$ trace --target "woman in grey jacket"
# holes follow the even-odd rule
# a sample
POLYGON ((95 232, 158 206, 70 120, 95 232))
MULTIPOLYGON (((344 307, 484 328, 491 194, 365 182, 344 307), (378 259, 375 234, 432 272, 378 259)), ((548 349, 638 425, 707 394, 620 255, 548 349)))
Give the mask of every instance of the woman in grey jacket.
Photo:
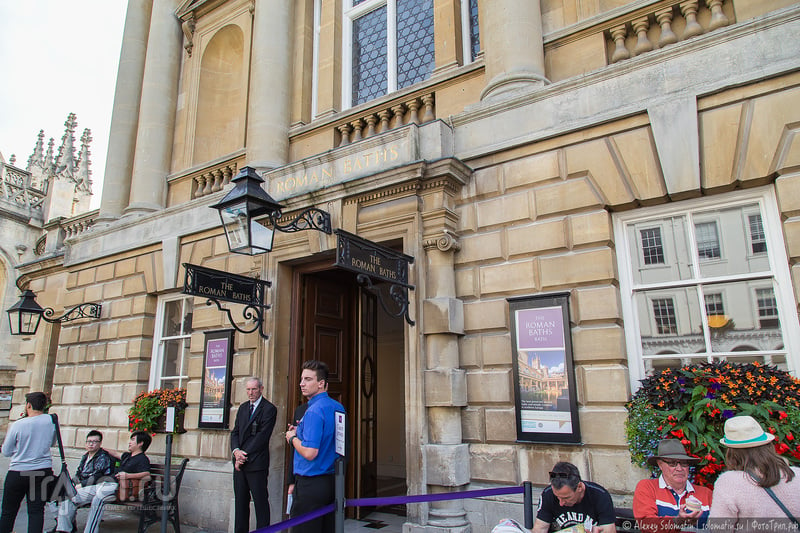
POLYGON ((55 427, 50 416, 42 416, 48 399, 43 392, 33 392, 26 395, 25 417, 14 422, 9 429, 2 447, 3 456, 11 457, 9 468, 5 479, 0 520, 0 533, 11 533, 23 498, 27 498, 28 524, 28 533, 41 533, 43 529, 45 503, 47 496, 46 490, 53 478, 52 463, 50 448, 55 442, 55 427))

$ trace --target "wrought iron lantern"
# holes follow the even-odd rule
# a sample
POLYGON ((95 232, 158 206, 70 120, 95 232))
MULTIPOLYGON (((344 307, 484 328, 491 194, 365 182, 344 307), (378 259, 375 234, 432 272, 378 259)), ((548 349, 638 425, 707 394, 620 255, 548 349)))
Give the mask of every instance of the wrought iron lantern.
POLYGON ((12 335, 20 335, 31 336, 35 334, 42 319, 50 323, 60 323, 82 318, 99 318, 102 304, 92 303, 83 303, 68 310, 65 314, 58 318, 51 318, 55 311, 51 308, 43 308, 35 301, 35 293, 30 290, 24 290, 19 301, 13 305, 7 310, 10 328, 12 335))
POLYGON ((314 207, 305 209, 293 220, 285 224, 278 224, 283 206, 272 198, 261 186, 264 181, 252 167, 244 167, 231 181, 236 185, 219 203, 209 206, 218 210, 230 251, 237 254, 256 255, 272 251, 275 230, 290 233, 313 228, 331 235, 330 214, 314 207), (263 223, 256 218, 264 218, 263 223))

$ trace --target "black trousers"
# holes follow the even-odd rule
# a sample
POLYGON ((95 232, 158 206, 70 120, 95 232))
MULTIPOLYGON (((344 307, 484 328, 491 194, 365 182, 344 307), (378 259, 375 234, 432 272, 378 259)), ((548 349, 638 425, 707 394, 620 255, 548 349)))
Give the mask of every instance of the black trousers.
POLYGON ((270 513, 267 484, 268 476, 268 470, 246 471, 238 471, 234 469, 233 476, 235 503, 235 533, 249 533, 251 495, 254 504, 256 516, 256 527, 261 528, 270 525, 270 513))
POLYGON ((23 498, 27 498, 28 526, 28 533, 42 533, 44 525, 44 509, 47 496, 47 488, 53 481, 53 472, 51 468, 29 471, 8 471, 5 479, 2 502, 2 513, 0 517, 0 533, 12 533, 19 508, 23 498))
MULTIPOLYGON (((293 495, 293 504, 291 510, 291 517, 297 517, 334 502, 335 498, 335 475, 314 476, 310 477, 297 475, 293 495)), ((335 529, 335 514, 333 511, 325 515, 291 528, 292 533, 333 533, 335 529)))

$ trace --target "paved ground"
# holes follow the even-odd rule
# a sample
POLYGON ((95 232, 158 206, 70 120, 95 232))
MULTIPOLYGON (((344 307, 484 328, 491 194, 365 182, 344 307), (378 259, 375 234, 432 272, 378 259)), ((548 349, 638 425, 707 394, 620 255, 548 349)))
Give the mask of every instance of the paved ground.
MULTIPOLYGON (((379 530, 383 533, 401 533, 404 518, 396 515, 383 513, 373 513, 364 520, 346 520, 345 525, 345 533, 355 533, 379 530)), ((138 529, 138 516, 135 511, 119 506, 110 505, 106 507, 99 533, 136 533, 138 529)), ((28 524, 26 504, 24 500, 17 516, 14 533, 26 533, 28 524)), ((45 518, 45 532, 55 528, 57 510, 53 504, 46 507, 45 518)), ((227 533, 227 531, 212 530, 199 528, 181 523, 181 533, 227 533)), ((0 454, 0 501, 2 497, 2 489, 10 458, 5 457, 0 454)), ((79 531, 83 531, 89 509, 83 508, 78 510, 77 519, 79 531)), ((160 524, 153 524, 148 529, 148 533, 156 533, 160 531, 160 524)), ((169 524, 166 531, 173 533, 173 528, 169 524)), ((3 435, 0 435, 1 444, 3 435)))

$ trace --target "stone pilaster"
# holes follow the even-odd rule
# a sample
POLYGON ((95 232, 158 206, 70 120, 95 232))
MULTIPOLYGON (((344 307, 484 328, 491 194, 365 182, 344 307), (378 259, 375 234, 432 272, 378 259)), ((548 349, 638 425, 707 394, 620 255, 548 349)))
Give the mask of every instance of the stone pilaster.
POLYGON ((481 39, 485 60, 487 85, 481 93, 481 100, 494 99, 533 87, 540 87, 547 83, 545 76, 540 0, 506 0, 498 3, 480 2, 481 39))
POLYGON ((292 79, 291 59, 293 22, 292 15, 294 3, 283 0, 255 0, 253 38, 247 131, 247 164, 261 171, 283 166, 288 162, 288 130, 290 122, 290 114, 292 79))
POLYGON ((153 4, 144 71, 129 205, 125 211, 126 215, 142 214, 163 209, 166 197, 166 178, 170 169, 175 119, 183 35, 180 21, 175 14, 176 0, 154 0, 153 4))
POLYGON ((147 44, 153 0, 130 0, 127 9, 113 105, 103 187, 98 222, 107 222, 119 218, 127 206, 130 194, 139 112, 147 44))
MULTIPOLYGON (((461 421, 461 408, 467 405, 466 374, 459 366, 458 337, 463 334, 463 304, 455 297, 454 266, 453 254, 461 247, 452 233, 446 230, 441 237, 428 239, 424 243, 427 265, 427 293, 429 297, 423 302, 426 361, 427 368, 424 373, 425 393, 429 432, 429 441, 424 449, 427 483, 431 493, 446 492, 469 483, 470 477, 468 446, 462 442, 461 421)), ((435 531, 460 532, 470 530, 462 499, 431 503, 427 525, 435 531)))

